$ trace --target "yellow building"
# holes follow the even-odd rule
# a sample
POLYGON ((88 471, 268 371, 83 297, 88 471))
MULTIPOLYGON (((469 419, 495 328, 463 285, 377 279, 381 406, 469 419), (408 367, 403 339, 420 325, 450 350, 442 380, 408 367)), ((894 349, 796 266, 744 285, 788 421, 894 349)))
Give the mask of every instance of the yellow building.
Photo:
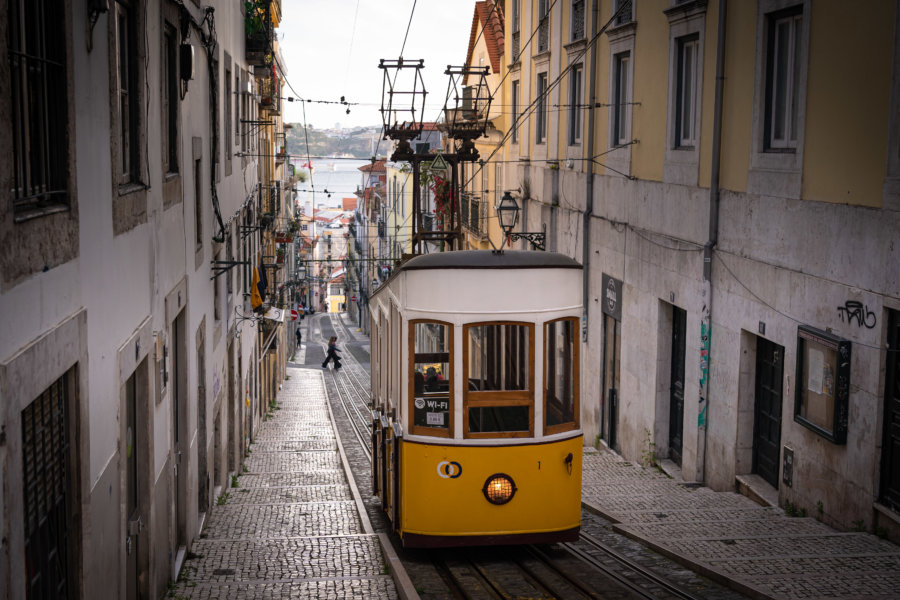
POLYGON ((844 4, 805 0, 709 1, 647 0, 509 0, 504 9, 504 73, 499 95, 507 116, 501 161, 505 187, 513 191, 522 209, 517 231, 547 231, 547 248, 576 257, 585 267, 583 415, 586 439, 596 438, 632 460, 648 450, 688 481, 702 481, 716 489, 750 489, 811 510, 820 505, 821 519, 838 526, 897 527, 900 501, 900 434, 889 427, 900 419, 891 390, 900 376, 896 347, 900 341, 900 8, 895 0, 876 0, 849 14, 844 4))

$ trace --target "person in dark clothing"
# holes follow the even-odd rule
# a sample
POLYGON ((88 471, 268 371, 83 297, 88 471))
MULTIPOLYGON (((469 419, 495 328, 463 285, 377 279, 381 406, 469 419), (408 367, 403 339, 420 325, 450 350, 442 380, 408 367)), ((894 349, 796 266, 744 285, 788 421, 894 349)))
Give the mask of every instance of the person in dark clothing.
POLYGON ((339 350, 337 349, 335 336, 331 336, 329 340, 328 347, 325 360, 322 365, 322 368, 327 368, 328 362, 332 360, 335 371, 341 369, 341 363, 339 357, 339 350))
POLYGON ((298 326, 296 330, 296 337, 297 347, 301 347, 302 337, 301 328, 298 326))

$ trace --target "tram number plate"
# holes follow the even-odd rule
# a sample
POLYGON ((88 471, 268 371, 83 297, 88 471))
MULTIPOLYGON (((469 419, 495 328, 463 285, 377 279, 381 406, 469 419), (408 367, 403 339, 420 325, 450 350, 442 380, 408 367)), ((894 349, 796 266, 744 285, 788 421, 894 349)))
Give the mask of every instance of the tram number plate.
POLYGON ((428 412, 427 415, 427 424, 431 425, 444 426, 444 413, 438 413, 428 412))

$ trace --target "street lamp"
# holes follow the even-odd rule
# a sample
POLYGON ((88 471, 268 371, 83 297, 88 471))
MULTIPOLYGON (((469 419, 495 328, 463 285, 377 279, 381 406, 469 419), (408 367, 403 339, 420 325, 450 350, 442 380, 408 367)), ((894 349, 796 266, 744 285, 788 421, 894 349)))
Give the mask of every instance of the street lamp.
POLYGON ((545 250, 546 230, 546 224, 542 224, 542 232, 529 232, 513 233, 512 230, 515 226, 517 222, 520 209, 518 204, 509 191, 506 191, 498 206, 495 209, 497 213, 500 224, 506 235, 508 245, 513 241, 520 239, 524 239, 530 242, 533 248, 541 251, 545 250))
POLYGON ((512 196, 509 191, 506 191, 499 204, 496 208, 501 227, 508 237, 511 233, 517 222, 520 209, 516 201, 512 196))

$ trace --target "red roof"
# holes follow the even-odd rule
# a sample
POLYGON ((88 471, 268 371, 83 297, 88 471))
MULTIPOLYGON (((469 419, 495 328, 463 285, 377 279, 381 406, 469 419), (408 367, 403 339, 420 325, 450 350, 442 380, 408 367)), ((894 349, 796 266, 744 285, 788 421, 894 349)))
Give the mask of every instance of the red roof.
POLYGON ((476 1, 466 60, 466 65, 471 65, 475 45, 483 26, 483 36, 488 52, 492 74, 501 72, 501 58, 504 54, 504 32, 502 4, 494 0, 476 1))
POLYGON ((361 172, 371 172, 376 171, 385 172, 385 165, 386 161, 383 159, 379 159, 373 163, 369 163, 358 168, 361 172))

